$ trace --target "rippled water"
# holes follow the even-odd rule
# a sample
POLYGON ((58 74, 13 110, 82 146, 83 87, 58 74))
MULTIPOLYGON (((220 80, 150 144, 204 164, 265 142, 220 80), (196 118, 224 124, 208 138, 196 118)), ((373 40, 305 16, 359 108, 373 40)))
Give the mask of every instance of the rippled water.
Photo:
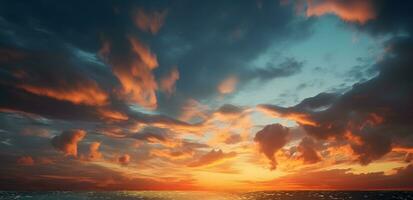
POLYGON ((413 200, 413 191, 373 191, 363 192, 327 191, 273 191, 242 193, 227 193, 174 191, 139 191, 133 192, 129 191, 115 192, 37 192, 22 192, 0 191, 0 200, 22 199, 41 200, 53 200, 57 199, 62 200, 109 200, 113 199, 128 200, 206 200, 360 200, 393 200, 413 200))

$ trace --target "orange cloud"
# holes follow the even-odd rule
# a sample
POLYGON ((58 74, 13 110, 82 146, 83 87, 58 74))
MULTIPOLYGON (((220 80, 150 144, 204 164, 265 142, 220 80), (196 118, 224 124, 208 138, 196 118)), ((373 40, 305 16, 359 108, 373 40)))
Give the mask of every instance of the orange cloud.
POLYGON ((236 86, 238 82, 238 78, 235 76, 230 76, 225 79, 218 85, 218 89, 219 93, 224 94, 228 94, 233 92, 236 88, 236 86))
POLYGON ((30 166, 34 165, 34 161, 32 157, 30 156, 23 156, 17 159, 17 164, 20 165, 26 166, 30 166))
POLYGON ((399 152, 413 153, 413 148, 399 147, 394 147, 392 150, 392 151, 399 152))
POLYGON ((145 32, 149 32, 153 34, 155 34, 160 30, 164 23, 166 15, 167 15, 167 11, 163 11, 161 12, 157 11, 153 12, 146 12, 142 9, 138 9, 138 10, 134 17, 134 21, 136 26, 141 30, 145 32))
POLYGON ((68 101, 75 104, 92 105, 102 105, 106 104, 108 99, 108 95, 104 91, 99 88, 96 82, 92 81, 89 81, 85 83, 78 83, 73 86, 71 86, 60 88, 56 88, 37 86, 25 84, 19 85, 17 87, 31 93, 38 95, 45 96, 56 99, 64 101, 68 101))
POLYGON ((128 116, 120 112, 109 110, 111 109, 98 109, 98 111, 102 116, 102 118, 113 120, 119 121, 128 120, 128 116))
POLYGON ((265 105, 259 105, 258 108, 258 110, 263 112, 274 117, 284 118, 287 119, 295 121, 300 124, 313 126, 317 126, 317 124, 316 122, 312 120, 310 115, 304 113, 294 112, 293 111, 283 112, 279 110, 275 107, 269 107, 265 105))
POLYGON ((314 0, 307 0, 307 7, 306 14, 308 17, 313 16, 320 16, 326 14, 334 14, 341 18, 342 20, 350 22, 356 22, 360 24, 363 24, 370 20, 375 18, 376 14, 371 0, 352 0, 348 1, 336 0, 320 0, 322 1, 314 0))
POLYGON ((130 161, 130 156, 129 154, 125 154, 119 157, 118 158, 118 162, 122 165, 128 165, 130 161))
POLYGON ((190 167, 198 167, 215 164, 216 163, 219 161, 225 160, 226 159, 235 157, 237 155, 236 152, 234 152, 224 153, 221 149, 215 150, 214 149, 202 156, 197 160, 187 165, 190 167))
POLYGON ((160 82, 160 86, 161 90, 170 95, 174 93, 176 88, 176 81, 180 78, 179 71, 178 72, 177 68, 173 68, 168 74, 161 78, 160 82))
POLYGON ((77 157, 77 143, 79 142, 85 137, 86 133, 84 130, 69 130, 71 131, 66 131, 62 132, 62 134, 58 136, 55 136, 51 141, 53 146, 57 149, 65 153, 66 156, 73 155, 71 156, 77 157))
POLYGON ((90 160, 94 160, 101 159, 103 156, 101 152, 99 152, 99 148, 101 144, 100 142, 94 142, 90 144, 89 149, 89 153, 88 157, 90 160))
POLYGON ((141 60, 146 66, 147 68, 152 69, 158 67, 158 63, 156 55, 151 52, 147 46, 146 46, 138 40, 132 37, 129 37, 129 40, 132 46, 132 50, 134 51, 136 55, 138 55, 141 60))
POLYGON ((129 37, 130 42, 132 47, 132 50, 135 54, 137 59, 128 64, 118 64, 113 67, 113 71, 115 75, 119 80, 121 82, 122 88, 121 94, 131 101, 137 103, 142 106, 153 109, 157 107, 156 89, 159 89, 154 76, 151 71, 156 68, 158 64, 156 56, 143 44, 135 38, 129 37))

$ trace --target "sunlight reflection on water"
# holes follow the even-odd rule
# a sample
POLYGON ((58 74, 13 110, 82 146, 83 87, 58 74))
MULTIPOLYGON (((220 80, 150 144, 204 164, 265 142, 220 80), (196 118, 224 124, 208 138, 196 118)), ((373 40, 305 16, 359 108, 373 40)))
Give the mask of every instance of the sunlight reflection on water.
POLYGON ((0 200, 22 199, 25 200, 53 200, 57 199, 62 200, 360 200, 389 200, 393 199, 402 200, 413 200, 413 192, 403 191, 356 191, 352 192, 346 191, 267 191, 244 193, 229 193, 207 192, 185 191, 129 191, 107 192, 62 192, 57 191, 51 192, 24 192, 0 191, 0 200))
POLYGON ((171 191, 161 192, 153 191, 131 192, 127 191, 129 192, 123 192, 124 195, 130 197, 142 197, 150 199, 155 199, 176 200, 196 200, 194 199, 201 200, 230 200, 239 199, 239 196, 235 194, 223 193, 208 192, 184 191, 171 191))

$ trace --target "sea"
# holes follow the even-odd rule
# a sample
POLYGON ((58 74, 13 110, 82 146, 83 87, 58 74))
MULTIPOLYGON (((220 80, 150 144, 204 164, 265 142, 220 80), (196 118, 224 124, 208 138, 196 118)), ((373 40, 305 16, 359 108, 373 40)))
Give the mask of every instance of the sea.
POLYGON ((26 200, 413 200, 413 191, 265 191, 257 192, 235 193, 212 192, 198 191, 107 191, 109 192, 97 191, 82 192, 64 191, 36 192, 6 191, 0 191, 0 200, 13 200, 17 199, 26 200))

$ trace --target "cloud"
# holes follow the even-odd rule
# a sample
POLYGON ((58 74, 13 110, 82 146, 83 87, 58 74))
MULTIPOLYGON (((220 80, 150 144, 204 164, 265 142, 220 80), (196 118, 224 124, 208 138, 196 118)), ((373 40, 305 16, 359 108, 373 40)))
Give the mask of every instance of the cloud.
POLYGON ((316 190, 320 189, 339 190, 351 190, 355 188, 362 190, 409 190, 413 188, 413 166, 411 165, 406 166, 408 167, 395 169, 395 173, 388 175, 382 172, 355 174, 351 172, 351 169, 339 169, 315 171, 296 173, 278 178, 268 182, 262 183, 272 188, 276 187, 280 189, 299 189, 316 190))
POLYGON ((240 114, 245 110, 240 107, 233 105, 229 104, 225 104, 221 106, 217 111, 217 113, 223 114, 226 115, 236 115, 240 114))
POLYGON ((179 80, 179 72, 177 68, 174 68, 161 78, 160 83, 160 89, 166 93, 167 95, 171 95, 175 92, 176 86, 176 81, 179 80))
POLYGON ((174 146, 169 146, 169 148, 165 149, 152 149, 150 152, 151 155, 159 157, 166 158, 170 160, 174 160, 187 159, 193 158, 193 155, 201 149, 205 148, 209 148, 209 146, 205 144, 192 142, 190 141, 184 140, 179 142, 175 142, 174 146))
POLYGON ((188 164, 188 167, 199 167, 211 165, 223 160, 235 157, 237 155, 236 152, 234 152, 224 153, 221 149, 217 149, 217 150, 214 149, 209 152, 205 154, 198 158, 199 159, 195 161, 188 164))
POLYGON ((154 149, 150 151, 150 154, 154 156, 159 157, 166 158, 172 160, 185 159, 192 158, 193 154, 194 156, 194 152, 192 149, 184 148, 182 149, 154 149))
POLYGON ((161 144, 168 147, 174 147, 179 145, 180 141, 176 138, 173 137, 168 130, 169 129, 164 129, 152 127, 146 127, 141 131, 131 136, 133 138, 140 141, 144 141, 150 144, 161 144))
POLYGON ((118 162, 122 165, 128 165, 130 161, 130 155, 128 154, 123 154, 122 156, 118 157, 118 162))
POLYGON ((307 0, 306 16, 321 16, 327 14, 334 14, 341 18, 342 20, 351 22, 355 22, 360 24, 364 24, 368 21, 374 19, 376 16, 376 12, 374 6, 374 1, 370 0, 365 0, 361 1, 357 0, 344 1, 338 0, 307 0))
POLYGON ((300 153, 299 158, 303 160, 305 164, 312 164, 321 161, 321 157, 318 153, 315 148, 315 144, 316 145, 313 139, 308 137, 304 137, 306 138, 303 138, 297 147, 298 152, 300 153))
POLYGON ((97 160, 103 158, 103 156, 101 152, 100 153, 99 148, 101 144, 100 142, 92 142, 89 147, 89 150, 88 159, 93 160, 97 160))
POLYGON ((407 111, 413 108, 412 102, 413 98, 412 90, 413 86, 406 74, 412 73, 409 63, 413 62, 408 53, 412 51, 413 43, 412 38, 400 38, 389 41, 387 45, 392 49, 388 56, 374 65, 380 70, 380 74, 371 80, 361 83, 355 84, 352 89, 341 95, 334 95, 320 94, 314 97, 306 99, 295 106, 286 108, 277 106, 265 105, 260 107, 282 118, 283 117, 294 120, 303 127, 308 134, 322 140, 330 139, 334 139, 338 141, 347 141, 350 145, 358 161, 362 164, 368 164, 373 161, 381 158, 386 154, 391 151, 393 146, 413 147, 413 143, 409 137, 409 133, 412 128, 411 114, 407 111))
POLYGON ((413 153, 406 153, 405 160, 405 162, 409 162, 408 163, 412 161, 413 159, 413 153))
POLYGON ((248 70, 243 74, 241 79, 244 81, 254 80, 255 79, 263 81, 266 81, 282 77, 286 77, 294 75, 300 72, 304 65, 304 61, 298 61, 294 58, 290 57, 286 58, 283 59, 281 63, 277 64, 275 64, 271 62, 267 63, 266 67, 257 68, 248 70))
POLYGON ((113 70, 114 75, 118 78, 122 86, 120 93, 126 100, 140 105, 147 108, 153 109, 157 107, 157 103, 156 90, 159 88, 152 71, 158 67, 158 62, 155 54, 152 53, 147 46, 137 39, 128 36, 130 47, 129 57, 125 61, 117 56, 118 52, 113 52, 113 48, 110 52, 114 55, 109 55, 107 59, 113 70))
POLYGON ((262 152, 271 162, 271 168, 272 170, 276 169, 277 163, 276 159, 274 154, 280 149, 287 143, 287 137, 289 134, 289 129, 279 124, 272 124, 266 126, 261 130, 257 132, 254 138, 254 141, 259 144, 258 145, 261 153, 262 152))
POLYGON ((183 120, 184 121, 190 121, 194 119, 200 120, 204 120, 208 118, 208 113, 209 107, 206 105, 205 105, 194 99, 188 99, 182 107, 181 110, 182 110, 180 114, 179 119, 183 120))
POLYGON ((242 141, 242 137, 238 134, 232 134, 230 135, 226 138, 225 139, 224 143, 227 144, 236 144, 242 141))
POLYGON ((107 119, 111 120, 120 121, 128 120, 130 118, 127 115, 127 114, 116 111, 110 109, 104 108, 99 108, 98 111, 98 113, 100 113, 103 119, 107 119))
POLYGON ((236 88, 238 82, 238 78, 235 76, 229 76, 220 83, 217 88, 219 93, 224 94, 229 94, 233 92, 236 88))
POLYGON ((40 96, 45 96, 51 98, 76 104, 95 106, 99 106, 107 104, 109 100, 109 94, 103 89, 99 85, 84 69, 78 69, 80 64, 88 66, 73 55, 70 49, 66 47, 55 52, 36 53, 29 49, 8 47, 3 47, 5 51, 12 51, 16 53, 25 55, 20 57, 14 57, 11 59, 0 61, 0 64, 7 74, 2 74, 4 81, 0 84, 10 87, 16 88, 40 96))
POLYGON ((66 156, 72 156, 77 157, 77 151, 78 153, 77 146, 78 142, 79 142, 85 137, 86 133, 84 130, 71 130, 69 131, 63 131, 61 135, 55 136, 51 141, 52 145, 58 150, 64 152, 66 156))
POLYGON ((300 112, 296 112, 292 110, 288 110, 282 107, 277 106, 273 105, 258 105, 258 109, 259 109, 265 113, 267 113, 272 116, 280 118, 284 118, 288 119, 293 120, 300 124, 313 125, 315 126, 316 125, 316 121, 315 123, 308 114, 300 112))
MULTIPOLYGON (((256 66, 250 66, 270 47, 275 47, 281 43, 293 43, 306 37, 312 20, 294 20, 294 13, 274 1, 263 2, 263 9, 257 9, 256 2, 241 2, 235 9, 231 2, 219 2, 213 6, 208 2, 204 2, 196 6, 184 3, 169 9, 168 25, 162 30, 162 36, 168 39, 164 41, 159 40, 155 42, 159 49, 170 49, 171 51, 158 54, 164 62, 178 65, 180 72, 179 89, 181 94, 184 98, 207 99, 215 97, 218 91, 217 86, 229 76, 236 75, 238 79, 237 90, 245 83, 243 77, 248 75, 256 66), (185 13, 185 17, 174 13, 185 13), (212 7, 219 7, 219 9, 212 9, 212 7), (235 38, 233 32, 237 33, 235 38)), ((277 70, 270 70, 275 77, 283 77, 276 75, 277 70)), ((278 65, 271 65, 271 68, 278 68, 278 65)), ((287 69, 279 71, 290 71, 287 69)), ((257 66, 263 68, 267 66, 257 66)))
POLYGON ((22 135, 29 136, 34 136, 48 138, 50 135, 49 131, 46 129, 35 128, 31 127, 29 127, 22 129, 23 130, 19 133, 22 135))
MULTIPOLYGON (((0 167, 2 188, 57 189, 111 189, 180 188, 192 183, 183 177, 175 178, 174 164, 191 163, 208 154, 225 155, 228 147, 250 152, 240 139, 250 139, 250 131, 254 120, 247 121, 248 113, 244 108, 226 104, 216 111, 205 104, 213 106, 222 105, 208 98, 217 94, 217 85, 229 76, 236 76, 238 80, 232 92, 238 91, 249 80, 263 81, 297 74, 304 67, 303 63, 289 57, 278 64, 271 62, 264 66, 249 66, 270 47, 285 46, 307 35, 308 26, 313 19, 295 18, 289 9, 281 8, 275 1, 263 1, 261 9, 257 9, 254 2, 241 2, 234 7, 232 2, 221 2, 213 4, 209 2, 192 3, 182 2, 151 4, 155 10, 163 10, 161 6, 170 6, 167 26, 159 26, 156 31, 150 27, 139 32, 129 19, 132 6, 127 2, 77 3, 61 2, 62 6, 56 6, 51 2, 22 4, 11 1, 2 3, 1 9, 4 14, 0 19, 0 44, 7 47, 0 49, 0 121, 1 161, 6 153, 29 152, 37 161, 30 169, 38 166, 40 154, 49 155, 50 139, 21 134, 11 126, 25 127, 31 130, 37 127, 48 129, 50 134, 70 128, 80 128, 91 132, 115 134, 93 134, 106 148, 92 142, 85 154, 94 158, 140 140, 151 144, 125 150, 125 155, 134 155, 139 163, 150 155, 159 157, 141 165, 143 173, 157 174, 157 181, 130 177, 118 177, 135 167, 121 168, 120 172, 112 172, 106 166, 94 169, 95 164, 86 165, 77 159, 52 158, 56 165, 28 171, 16 166, 15 156, 0 167), (193 138, 215 136, 221 131, 226 134, 219 146, 228 144, 222 154, 216 150, 212 153, 200 148, 211 148, 202 144, 187 145, 178 137, 194 132, 193 138), (188 98, 196 99, 200 105, 188 106, 185 122, 169 117, 175 115, 164 108, 168 106, 179 110, 188 98), (153 126, 171 129, 171 135, 140 131, 142 127, 153 126), (179 83, 176 74, 171 75, 168 84, 162 84, 162 74, 168 74, 172 65, 179 65, 179 83), (136 111, 131 104, 137 104, 142 107, 159 109, 154 112, 163 114, 147 114, 136 111), (100 40, 99 35, 108 41, 99 53, 100 40), (172 96, 157 95, 158 91, 167 92, 176 90, 172 96), (167 176, 166 184, 156 182, 167 176), (157 33, 157 38, 142 32, 157 33), (197 117, 202 122, 191 124, 197 117), (97 56, 98 52, 104 59, 105 63, 97 56), (160 104, 160 98, 166 99, 164 104, 160 104), (20 123, 20 119, 26 119, 28 123, 20 123), (228 130, 220 126, 231 126, 228 130)), ((343 94, 323 94, 305 100, 298 105, 288 108, 276 106, 265 108, 280 117, 296 120, 307 133, 321 142, 332 142, 346 145, 358 160, 364 164, 381 158, 396 147, 412 148, 411 130, 412 118, 409 112, 412 108, 410 69, 411 42, 399 38, 392 41, 387 53, 391 59, 377 67, 380 72, 379 76, 373 80, 358 84, 343 94)), ((351 21, 353 26, 371 33, 385 33, 392 36, 399 31, 411 30, 411 3, 404 1, 378 1, 379 9, 376 18, 365 22, 351 21)), ((316 162, 319 149, 303 140, 296 149, 308 163, 316 162)), ((79 140, 66 147, 53 145, 56 149, 72 156, 77 153, 79 140)), ((397 159, 402 159, 406 152, 397 152, 397 159)), ((220 159, 204 166, 213 165, 227 159, 220 159)), ((64 139, 63 134, 52 139, 59 141, 64 139)), ((283 167, 280 157, 276 157, 280 164, 279 169, 283 167)), ((121 154, 113 160, 120 163, 121 154)), ((197 182, 190 186, 196 189, 197 182)), ((278 151, 273 149, 272 157, 278 151)), ((346 171, 338 174, 350 174, 346 171)))
POLYGON ((18 165, 29 166, 35 165, 33 164, 35 163, 32 157, 30 156, 21 156, 23 157, 19 157, 16 162, 17 162, 18 165))
POLYGON ((136 26, 141 30, 145 32, 149 32, 153 34, 156 34, 160 30, 164 23, 167 14, 167 10, 161 11, 147 12, 142 9, 138 9, 134 17, 134 21, 136 26))
POLYGON ((20 190, 23 188, 30 191, 49 190, 105 190, 109 191, 128 190, 134 190, 138 189, 145 190, 176 190, 191 189, 199 187, 190 179, 183 177, 177 178, 173 177, 163 178, 149 178, 145 176, 126 174, 121 173, 115 169, 108 167, 93 164, 86 164, 77 160, 70 160, 66 159, 53 165, 32 165, 28 171, 26 168, 18 167, 13 163, 3 163, 0 172, 0 187, 6 190, 20 190))
MULTIPOLYGON (((105 113, 101 114, 99 110, 112 110, 119 113, 118 109, 122 107, 109 91, 117 85, 116 80, 111 71, 104 67, 96 60, 92 61, 86 60, 78 55, 80 49, 60 44, 61 41, 55 41, 50 38, 50 49, 44 50, 18 46, 18 47, 7 46, 3 47, 9 51, 19 52, 25 56, 18 57, 0 62, 0 66, 5 72, 1 74, 0 91, 1 89, 0 107, 11 110, 35 114, 52 119, 78 120, 95 121, 105 120, 111 117, 102 117, 105 113), (116 102, 116 107, 112 104, 116 102)), ((22 34, 19 30, 16 30, 16 34, 22 34)), ((35 41, 39 38, 28 38, 35 41)), ((28 34, 31 36, 36 36, 36 34, 28 34)))
POLYGON ((378 0, 372 1, 376 7, 377 13, 376 18, 363 26, 359 26, 358 28, 363 31, 367 31, 369 33, 373 35, 382 35, 398 33, 403 32, 407 32, 411 33, 413 30, 412 21, 410 17, 411 15, 411 9, 413 5, 412 2, 408 2, 401 0, 378 0))
POLYGON ((48 165, 56 163, 53 161, 55 160, 46 157, 42 157, 38 159, 38 163, 42 164, 43 165, 48 165))
POLYGON ((103 91, 99 88, 95 82, 90 81, 89 83, 76 85, 72 88, 50 88, 38 86, 28 85, 22 84, 24 85, 18 85, 17 87, 22 89, 33 94, 46 96, 60 100, 67 101, 71 102, 75 104, 96 105, 102 105, 106 104, 108 99, 108 95, 103 91))

